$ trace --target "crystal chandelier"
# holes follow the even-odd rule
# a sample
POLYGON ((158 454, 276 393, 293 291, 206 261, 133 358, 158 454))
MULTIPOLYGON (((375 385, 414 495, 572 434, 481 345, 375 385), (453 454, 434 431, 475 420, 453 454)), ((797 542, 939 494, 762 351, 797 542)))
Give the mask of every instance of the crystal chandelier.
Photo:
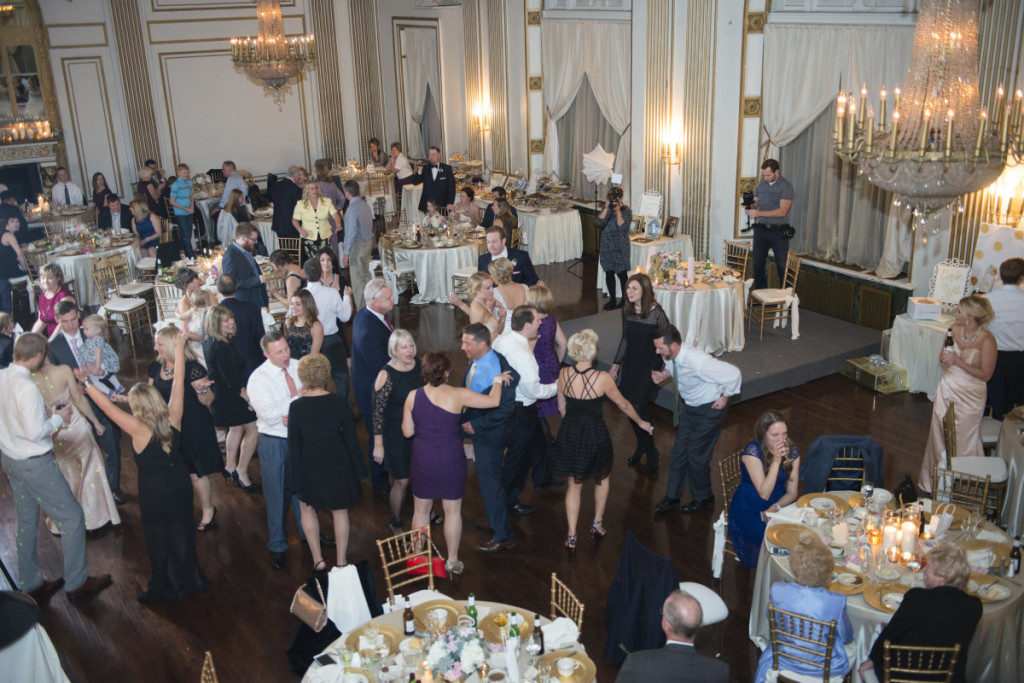
POLYGON ((279 0, 257 0, 258 37, 231 38, 232 60, 236 68, 243 70, 251 77, 261 82, 274 93, 275 102, 283 99, 281 89, 290 79, 296 76, 315 59, 315 45, 313 35, 287 37, 284 33, 283 19, 279 0))
POLYGON ((866 86, 861 89, 859 107, 853 92, 839 94, 833 137, 834 148, 839 157, 858 165, 870 182, 894 194, 896 205, 907 203, 922 224, 927 216, 958 201, 961 196, 979 191, 995 182, 1007 162, 1019 164, 1022 152, 1022 92, 1017 90, 1014 98, 1005 97, 1001 85, 990 109, 981 107, 978 83, 978 25, 980 0, 922 0, 915 30, 911 61, 906 82, 894 92, 891 118, 887 119, 887 89, 881 88, 877 126, 874 107, 868 104, 866 86))

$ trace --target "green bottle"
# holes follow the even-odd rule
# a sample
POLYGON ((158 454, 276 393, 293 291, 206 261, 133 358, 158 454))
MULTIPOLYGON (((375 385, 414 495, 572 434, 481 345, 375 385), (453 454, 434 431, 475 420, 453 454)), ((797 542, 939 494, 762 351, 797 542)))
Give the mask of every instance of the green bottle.
POLYGON ((520 636, 520 629, 518 625, 518 620, 515 612, 509 612, 509 636, 510 640, 514 638, 517 643, 520 636))
POLYGON ((478 612, 475 603, 475 594, 469 593, 468 602, 466 609, 466 613, 473 621, 474 628, 478 626, 478 612))

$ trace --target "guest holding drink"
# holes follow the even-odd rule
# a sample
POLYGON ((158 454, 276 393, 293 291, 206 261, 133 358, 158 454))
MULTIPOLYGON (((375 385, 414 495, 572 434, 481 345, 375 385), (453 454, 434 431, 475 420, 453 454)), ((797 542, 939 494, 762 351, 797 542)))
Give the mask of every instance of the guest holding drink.
POLYGON ((472 186, 467 185, 462 187, 459 192, 458 199, 452 211, 457 223, 469 222, 473 226, 479 225, 482 218, 480 208, 474 201, 475 194, 472 186))
POLYGON ((287 306, 296 292, 305 288, 307 281, 301 268, 297 265, 289 252, 279 249, 270 254, 269 260, 274 270, 275 275, 284 279, 285 291, 281 292, 268 281, 267 285, 269 294, 275 298, 281 303, 287 306))

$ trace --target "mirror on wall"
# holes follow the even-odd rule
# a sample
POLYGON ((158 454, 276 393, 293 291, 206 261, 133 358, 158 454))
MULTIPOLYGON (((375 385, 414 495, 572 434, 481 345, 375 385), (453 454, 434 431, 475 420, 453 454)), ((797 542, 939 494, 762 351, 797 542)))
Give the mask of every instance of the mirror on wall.
POLYGON ((395 39, 398 98, 401 110, 400 119, 400 133, 408 158, 426 158, 428 148, 435 145, 443 149, 443 102, 438 28, 436 23, 429 20, 395 24, 395 39))
POLYGON ((42 92, 39 69, 37 63, 35 42, 37 37, 32 21, 32 13, 28 11, 25 2, 14 2, 0 8, 0 121, 33 120, 42 120, 47 118, 42 92))

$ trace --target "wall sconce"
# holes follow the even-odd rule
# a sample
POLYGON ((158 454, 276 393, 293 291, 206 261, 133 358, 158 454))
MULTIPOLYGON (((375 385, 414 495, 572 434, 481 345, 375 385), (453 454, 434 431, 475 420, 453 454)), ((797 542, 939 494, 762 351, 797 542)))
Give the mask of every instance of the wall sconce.
POLYGON ((661 145, 661 152, 660 156, 663 162, 669 166, 681 165, 681 142, 663 142, 661 145))
POLYGON ((474 124, 480 133, 481 143, 481 151, 483 166, 482 170, 487 170, 486 157, 486 148, 485 135, 490 129, 490 109, 482 100, 473 111, 473 116, 474 124))

